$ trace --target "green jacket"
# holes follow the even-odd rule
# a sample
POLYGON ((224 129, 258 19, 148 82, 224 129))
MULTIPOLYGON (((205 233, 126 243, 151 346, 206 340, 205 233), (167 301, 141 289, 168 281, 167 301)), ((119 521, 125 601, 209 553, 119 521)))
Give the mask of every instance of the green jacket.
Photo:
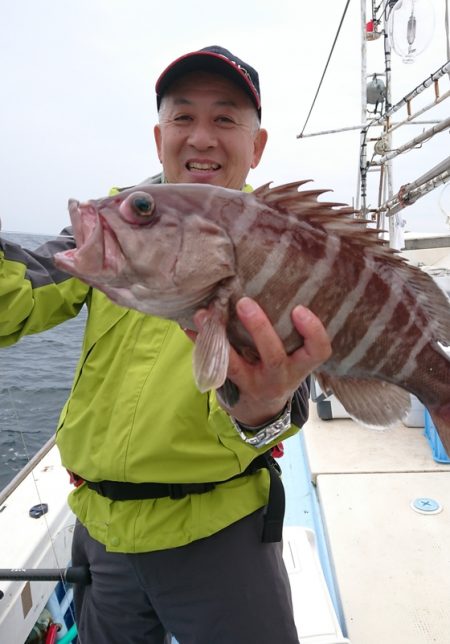
MULTIPOLYGON (((49 257, 73 242, 58 238, 33 254, 0 239, 0 347, 16 342, 22 335, 42 331, 76 315, 85 303, 89 309, 81 357, 77 367, 70 396, 62 411, 57 429, 57 441, 63 465, 86 480, 187 483, 226 480, 244 470, 257 454, 256 450, 242 441, 227 415, 218 405, 214 391, 202 395, 194 385, 191 362, 192 344, 176 323, 117 306, 99 292, 55 269, 49 257)), ((111 551, 140 552, 179 546, 215 533, 266 504, 268 496, 268 472, 262 471, 218 485, 212 491, 175 500, 168 498, 113 502, 82 485, 69 494, 69 504, 91 535, 111 551)), ((287 436, 298 429, 293 425, 287 436)))

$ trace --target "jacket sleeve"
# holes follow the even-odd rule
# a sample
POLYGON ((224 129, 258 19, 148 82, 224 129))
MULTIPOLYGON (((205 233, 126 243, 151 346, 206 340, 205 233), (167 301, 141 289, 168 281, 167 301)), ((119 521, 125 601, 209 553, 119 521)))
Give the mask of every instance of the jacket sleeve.
POLYGON ((301 428, 306 422, 309 416, 309 405, 310 383, 310 377, 308 376, 302 383, 295 393, 292 402, 292 408, 291 415, 292 421, 297 427, 301 428))
POLYGON ((0 238, 0 346, 6 346, 18 341, 23 335, 32 334, 46 330, 78 314, 91 290, 87 285, 56 268, 53 262, 54 253, 75 247, 70 228, 65 228, 58 237, 32 251, 23 248, 19 245, 0 238))

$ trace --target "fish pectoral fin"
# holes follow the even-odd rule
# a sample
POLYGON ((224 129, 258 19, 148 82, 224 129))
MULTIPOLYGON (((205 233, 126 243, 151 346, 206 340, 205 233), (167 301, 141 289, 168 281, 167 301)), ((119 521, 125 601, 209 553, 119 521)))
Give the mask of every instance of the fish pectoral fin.
POLYGON ((346 376, 342 377, 333 376, 323 372, 316 372, 315 375, 322 390, 328 394, 333 393, 352 418, 363 425, 374 428, 381 428, 391 426, 403 419, 410 409, 410 396, 408 392, 394 384, 379 380, 360 379, 346 376))
POLYGON ((210 314, 204 322, 197 336, 193 354, 193 365, 194 377, 197 387, 203 393, 212 389, 217 389, 223 385, 226 379, 229 361, 230 345, 226 332, 226 325, 223 316, 216 309, 212 308, 210 314))

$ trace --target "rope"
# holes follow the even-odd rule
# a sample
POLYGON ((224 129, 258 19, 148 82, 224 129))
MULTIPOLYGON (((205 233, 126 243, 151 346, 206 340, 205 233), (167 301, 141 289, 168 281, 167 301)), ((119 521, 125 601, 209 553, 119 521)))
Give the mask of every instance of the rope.
POLYGON ((311 115, 313 109, 320 90, 332 55, 346 14, 350 1, 351 0, 347 0, 340 22, 337 32, 332 45, 331 50, 329 55, 320 81, 315 95, 310 109, 303 127, 300 134, 297 138, 301 138, 311 115))

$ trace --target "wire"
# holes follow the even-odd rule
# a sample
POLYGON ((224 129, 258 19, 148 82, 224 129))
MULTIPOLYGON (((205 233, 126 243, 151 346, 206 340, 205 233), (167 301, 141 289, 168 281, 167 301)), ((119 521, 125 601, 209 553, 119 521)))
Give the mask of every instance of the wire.
POLYGON ((57 634, 59 630, 59 626, 57 624, 53 623, 49 626, 47 633, 46 639, 45 640, 45 644, 53 644, 55 643, 57 638, 57 634))
MULTIPOLYGON (((398 0, 395 0, 395 2, 392 2, 392 0, 385 0, 385 5, 383 11, 381 15, 380 20, 384 18, 387 22, 389 16, 398 0)), ((377 7, 377 12, 380 7, 383 3, 379 3, 381 4, 377 7)))
POLYGON ((350 1, 351 0, 347 0, 342 17, 341 18, 339 26, 327 61, 320 81, 310 109, 304 125, 298 138, 301 138, 311 115, 313 109, 320 90, 332 55, 346 14, 350 1))
MULTIPOLYGON (((445 11, 445 19, 446 39, 446 43, 447 59, 450 60, 450 45, 449 24, 449 0, 446 0, 445 11)), ((450 70, 449 72, 449 80, 450 78, 450 70)))

